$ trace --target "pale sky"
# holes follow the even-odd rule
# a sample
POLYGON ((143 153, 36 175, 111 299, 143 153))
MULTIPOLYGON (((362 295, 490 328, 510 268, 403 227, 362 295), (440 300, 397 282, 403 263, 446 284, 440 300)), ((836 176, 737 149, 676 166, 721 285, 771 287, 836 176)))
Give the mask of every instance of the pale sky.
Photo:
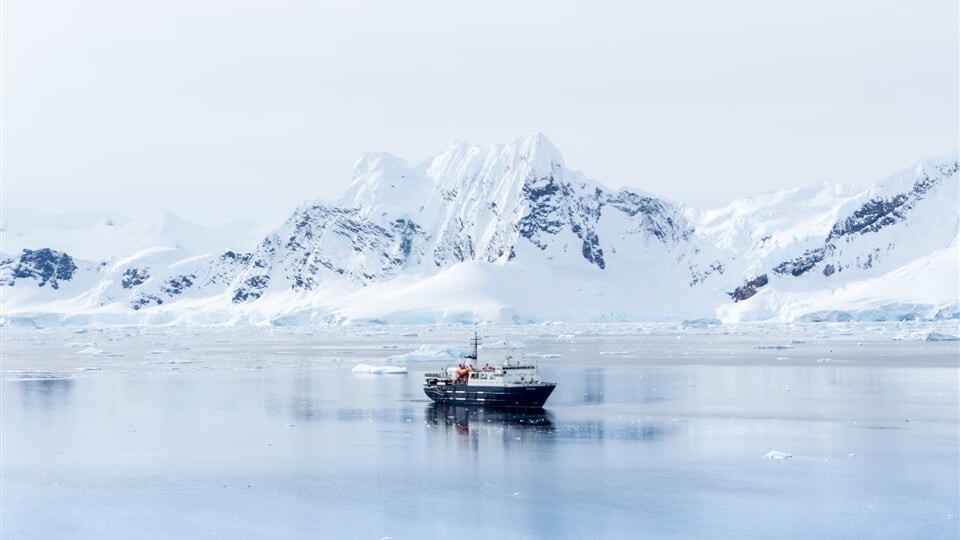
POLYGON ((735 198, 825 181, 862 184, 879 179, 920 159, 959 147, 960 42, 957 0, 772 2, 757 0, 652 2, 476 1, 397 2, 393 1, 5 0, 2 6, 2 160, 4 210, 54 212, 100 210, 128 214, 172 212, 208 225, 247 218, 277 223, 304 200, 338 197, 349 183, 353 163, 363 151, 385 150, 415 163, 442 151, 455 138, 484 146, 540 130, 562 151, 567 165, 612 188, 634 187, 700 208, 723 206, 735 198))

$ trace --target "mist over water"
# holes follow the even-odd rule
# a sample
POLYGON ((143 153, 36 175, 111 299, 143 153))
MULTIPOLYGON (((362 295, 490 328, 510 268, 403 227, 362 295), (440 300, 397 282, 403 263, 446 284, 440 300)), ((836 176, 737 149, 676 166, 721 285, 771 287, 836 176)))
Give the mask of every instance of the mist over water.
MULTIPOLYGON (((951 324, 903 324, 759 326, 684 329, 670 325, 588 325, 479 327, 480 336, 491 345, 508 337, 517 354, 538 361, 543 378, 559 382, 543 411, 515 412, 435 405, 421 393, 422 373, 443 365, 416 351, 467 349, 473 326, 301 328, 110 328, 4 329, 2 373, 2 538, 434 538, 721 538, 766 537, 955 538, 959 535, 960 347, 956 341, 924 341, 929 332, 957 335, 951 324), (351 374, 353 365, 400 363, 408 367, 408 375, 351 374)), ((505 350, 491 347, 480 351, 481 361, 498 360, 505 350)))

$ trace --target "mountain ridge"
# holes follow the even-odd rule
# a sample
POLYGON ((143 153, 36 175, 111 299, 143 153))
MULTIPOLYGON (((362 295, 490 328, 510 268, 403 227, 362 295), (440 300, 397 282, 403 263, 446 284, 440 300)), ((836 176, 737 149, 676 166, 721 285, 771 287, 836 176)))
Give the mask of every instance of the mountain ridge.
MULTIPOLYGON (((956 153, 920 162, 856 192, 824 184, 737 200, 722 209, 698 210, 644 192, 611 189, 565 166, 561 153, 540 133, 485 148, 457 142, 432 158, 415 165, 384 152, 366 153, 355 164, 353 181, 338 201, 314 201, 299 206, 286 220, 246 251, 211 241, 178 243, 169 236, 202 237, 188 222, 168 217, 156 246, 102 260, 75 260, 67 250, 38 245, 2 259, 0 270, 5 321, 46 315, 47 319, 267 323, 288 322, 435 321, 658 320, 717 318, 728 320, 800 320, 815 312, 844 311, 826 293, 847 290, 855 282, 877 280, 925 259, 941 261, 940 249, 957 250, 959 161, 956 153), (471 298, 484 309, 448 308, 454 295, 471 298), (818 305, 798 306, 803 296, 821 298, 818 305), (468 288, 485 290, 480 297, 468 288)), ((914 303, 907 282, 897 277, 898 288, 860 312, 883 313, 883 305, 917 305, 910 317, 939 317, 958 311, 957 281, 949 264, 943 265, 941 296, 914 303)))

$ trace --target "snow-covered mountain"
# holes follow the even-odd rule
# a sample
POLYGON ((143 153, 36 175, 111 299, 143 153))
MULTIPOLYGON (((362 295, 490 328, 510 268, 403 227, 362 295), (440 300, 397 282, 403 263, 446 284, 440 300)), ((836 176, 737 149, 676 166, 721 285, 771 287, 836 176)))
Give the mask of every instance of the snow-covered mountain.
POLYGON ((624 321, 717 318, 727 321, 868 318, 957 318, 960 311, 958 230, 960 226, 960 161, 957 154, 923 161, 860 192, 824 184, 736 201, 721 210, 700 211, 648 194, 608 188, 565 166, 562 156, 547 138, 539 134, 486 148, 456 142, 436 157, 415 165, 385 153, 366 154, 355 164, 354 181, 339 201, 307 203, 256 244, 237 227, 233 242, 223 235, 232 228, 206 229, 168 215, 160 225, 139 229, 131 223, 104 223, 72 230, 15 232, 5 223, 5 250, 0 268, 3 316, 6 323, 113 322, 275 323, 378 321, 403 322, 466 321, 624 321))

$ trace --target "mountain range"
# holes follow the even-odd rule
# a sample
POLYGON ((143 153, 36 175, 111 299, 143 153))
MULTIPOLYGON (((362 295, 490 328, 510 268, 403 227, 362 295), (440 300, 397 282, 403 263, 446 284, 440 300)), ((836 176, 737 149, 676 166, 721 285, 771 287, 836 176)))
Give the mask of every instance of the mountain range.
POLYGON ((101 323, 296 324, 479 322, 705 321, 709 322, 940 319, 960 319, 960 160, 957 153, 921 161, 860 191, 824 183, 735 201, 723 208, 703 211, 632 189, 612 190, 567 167, 559 151, 544 135, 536 134, 486 148, 457 142, 433 158, 414 165, 387 153, 364 154, 355 165, 353 182, 337 202, 314 201, 296 208, 284 222, 268 232, 243 224, 212 229, 191 224, 171 214, 152 225, 106 218, 73 226, 4 225, 4 250, 0 260, 1 323, 35 325, 101 323))

